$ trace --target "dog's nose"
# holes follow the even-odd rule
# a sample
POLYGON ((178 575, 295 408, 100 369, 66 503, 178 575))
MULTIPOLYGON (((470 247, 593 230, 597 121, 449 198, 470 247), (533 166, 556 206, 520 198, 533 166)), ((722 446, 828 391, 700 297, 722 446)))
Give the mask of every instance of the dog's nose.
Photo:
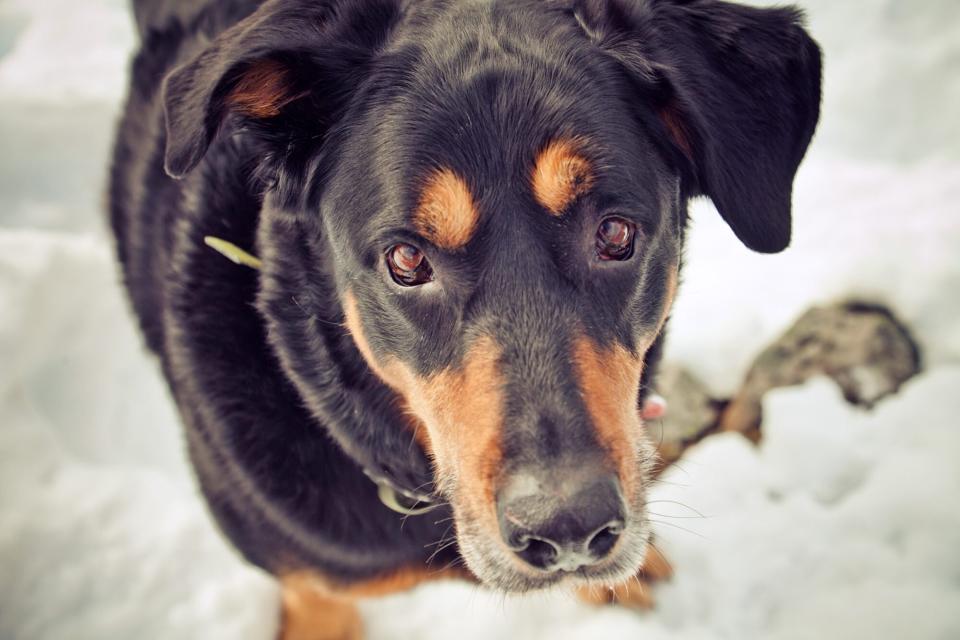
MULTIPOLYGON (((498 516, 503 539, 515 554, 528 565, 544 571, 572 571, 598 562, 608 555, 615 545, 625 526, 624 506, 617 477, 610 475, 589 476, 581 469, 571 475, 581 477, 588 476, 585 482, 567 478, 558 482, 538 479, 534 474, 515 474, 498 496, 498 516)), ((564 475, 554 471, 549 475, 555 478, 564 475)))

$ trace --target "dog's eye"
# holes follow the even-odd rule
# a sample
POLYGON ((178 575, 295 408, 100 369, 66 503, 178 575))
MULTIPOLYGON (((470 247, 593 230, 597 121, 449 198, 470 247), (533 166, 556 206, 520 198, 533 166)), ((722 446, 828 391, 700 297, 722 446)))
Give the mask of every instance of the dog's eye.
POLYGON ((424 284, 433 280, 433 270, 421 251, 412 245, 401 243, 392 246, 387 252, 386 259, 391 275, 395 282, 403 286, 415 286, 424 284))
POLYGON ((610 260, 623 261, 629 259, 632 255, 636 228, 634 224, 620 217, 608 217, 601 222, 597 230, 595 244, 597 257, 601 260, 610 261, 610 260))

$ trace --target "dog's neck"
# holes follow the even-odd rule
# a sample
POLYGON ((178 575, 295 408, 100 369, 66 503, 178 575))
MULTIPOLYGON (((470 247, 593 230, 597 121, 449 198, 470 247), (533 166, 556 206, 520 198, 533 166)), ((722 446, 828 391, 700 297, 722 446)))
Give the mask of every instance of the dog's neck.
MULTIPOLYGON (((442 505, 434 495, 399 486, 392 480, 367 467, 363 467, 364 473, 378 488, 378 496, 383 504, 392 510, 407 516, 426 514, 442 505)), ((258 270, 262 268, 263 263, 261 259, 225 239, 213 236, 204 236, 204 243, 209 247, 238 266, 242 266, 258 270)))

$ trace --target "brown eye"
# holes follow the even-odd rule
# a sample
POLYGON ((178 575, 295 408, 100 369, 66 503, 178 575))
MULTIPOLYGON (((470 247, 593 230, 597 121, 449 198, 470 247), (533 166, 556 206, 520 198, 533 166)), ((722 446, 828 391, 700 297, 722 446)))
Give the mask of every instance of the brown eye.
POLYGON ((433 273, 429 263, 421 251, 412 245, 401 243, 391 247, 386 253, 386 260, 394 281, 403 286, 415 286, 427 283, 433 280, 433 273))
POLYGON ((623 218, 615 217, 608 217, 601 222, 597 230, 595 245, 598 258, 607 261, 612 260, 623 261, 628 259, 632 256, 636 226, 623 218))

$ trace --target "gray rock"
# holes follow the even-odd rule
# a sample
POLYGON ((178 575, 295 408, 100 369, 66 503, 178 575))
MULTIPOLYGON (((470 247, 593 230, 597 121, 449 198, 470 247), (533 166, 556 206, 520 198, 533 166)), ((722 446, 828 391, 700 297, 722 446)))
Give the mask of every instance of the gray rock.
POLYGON ((667 402, 666 415, 662 418, 648 421, 648 428, 651 437, 657 444, 662 459, 666 465, 679 458, 684 449, 700 439, 716 427, 718 416, 718 403, 708 393, 705 385, 686 369, 675 364, 664 362, 657 373, 656 390, 667 402))
POLYGON ((825 307, 816 307, 806 312, 782 337, 760 354, 748 373, 741 389, 724 410, 720 423, 720 430, 741 432, 754 440, 759 439, 763 395, 774 388, 798 385, 815 376, 824 375, 834 380, 840 387, 846 400, 852 404, 869 409, 885 397, 896 392, 904 382, 918 373, 921 366, 920 355, 915 342, 904 327, 888 309, 878 305, 859 302, 848 302, 825 307))

